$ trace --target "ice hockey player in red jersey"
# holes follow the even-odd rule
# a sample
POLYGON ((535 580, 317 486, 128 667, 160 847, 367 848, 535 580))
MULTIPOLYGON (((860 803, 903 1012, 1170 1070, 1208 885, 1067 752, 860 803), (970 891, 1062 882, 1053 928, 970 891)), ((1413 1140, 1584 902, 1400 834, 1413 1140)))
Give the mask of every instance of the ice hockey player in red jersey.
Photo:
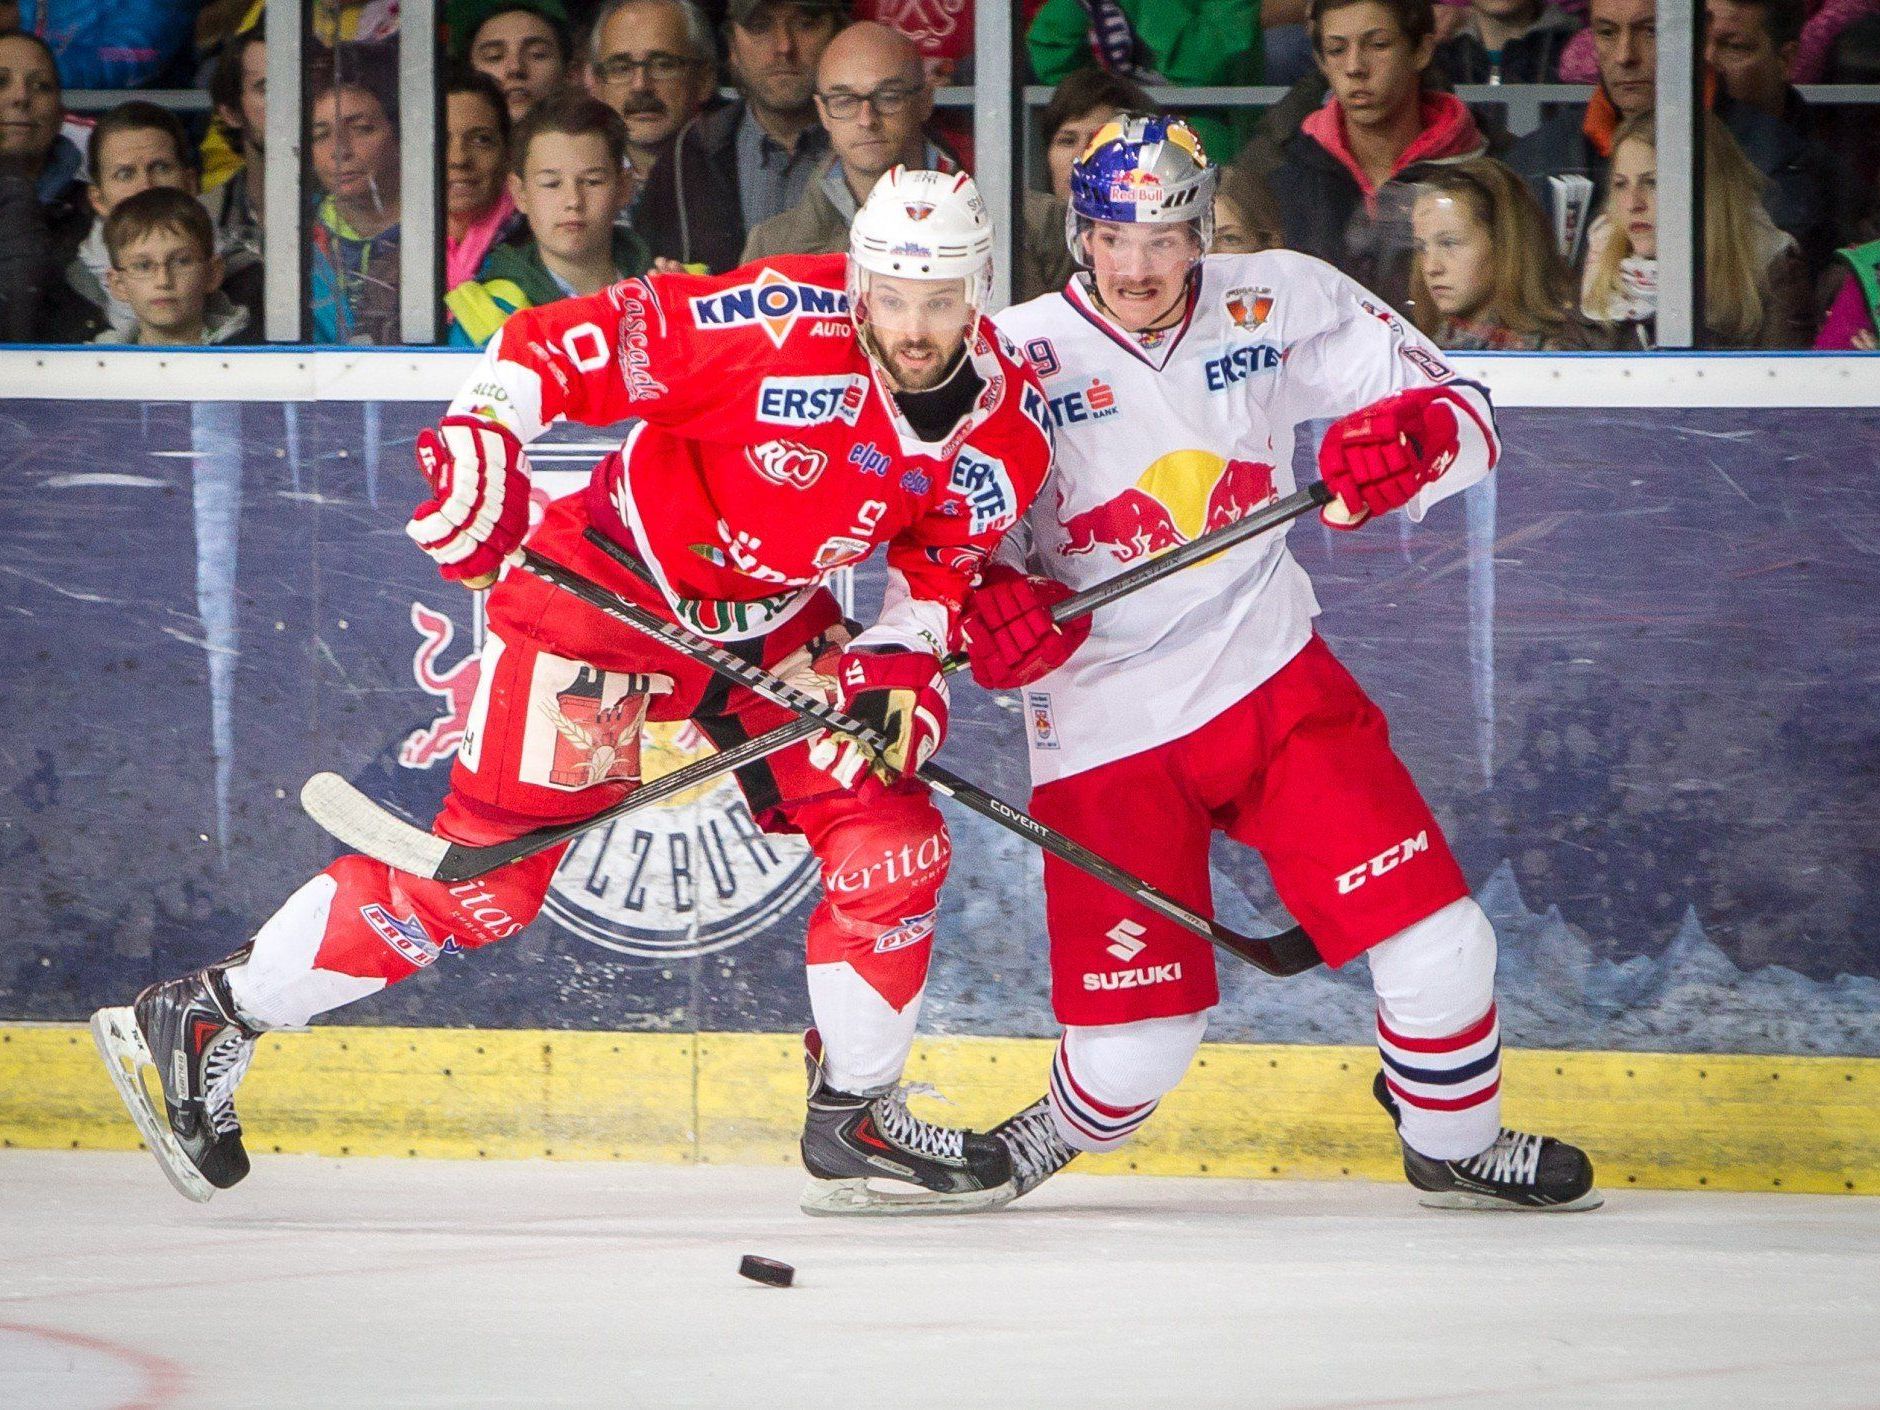
MULTIPOLYGON (((1391 746, 1384 718, 1313 630, 1313 587, 1277 534, 1256 539, 1101 610, 1086 628, 1054 628, 1048 606, 1136 559, 1200 536, 1292 491, 1293 433, 1302 421, 1335 417, 1318 454, 1330 525, 1354 530, 1400 507, 1413 516, 1488 474, 1500 451, 1488 398, 1388 307, 1322 262, 1287 251, 1207 257, 1215 174, 1184 123, 1131 116, 1105 127, 1074 167, 1067 235, 1082 266, 1067 288, 1001 314, 998 323, 1040 371, 1056 425, 1056 477, 1000 551, 969 608, 966 630, 980 683, 1024 690, 1036 816, 1203 912, 1210 908, 1209 838, 1216 829, 1262 853, 1280 897, 1334 966, 1365 954, 1377 996, 1378 1100, 1397 1124, 1406 1174, 1429 1205, 1572 1210, 1598 1204, 1587 1157, 1566 1142, 1501 1128, 1495 932, 1468 890, 1434 817, 1391 746)), ((1044 1099, 1004 1124, 1021 1195, 1081 1151, 1108 1150, 1128 1139, 1187 1070, 1220 993, 1208 944, 1047 857, 1045 875, 1055 1014, 1065 1026, 1044 1099)))
MULTIPOLYGON (((435 831, 478 845, 594 814, 638 784, 635 739, 644 721, 692 720, 722 748, 788 721, 786 713, 507 562, 529 531, 529 443, 559 418, 597 425, 641 418, 581 491, 549 504, 531 548, 829 698, 892 741, 885 758, 827 737, 775 754, 737 774, 752 813, 766 829, 801 833, 819 859, 825 892, 807 927, 807 977, 815 1020, 803 1158, 813 1178, 803 1204, 814 1213, 972 1209, 1013 1195, 1003 1143, 914 1117, 898 1089, 923 990, 950 840, 924 787, 899 775, 928 758, 946 733, 948 698, 939 659, 957 644, 960 606, 992 546, 1028 507, 1051 464, 1047 411, 1033 372, 1007 352, 982 313, 990 286, 991 226, 970 177, 896 169, 883 177, 854 221, 850 255, 780 258, 715 277, 656 274, 513 316, 436 429, 419 437, 418 463, 432 490, 407 529, 447 578, 482 587, 504 569, 490 596, 480 685, 435 831), (850 640, 824 579, 885 543, 890 580, 879 620, 850 640), (598 673, 601 693, 594 727, 563 728, 557 696, 598 673), (640 561, 641 578, 583 539, 592 525, 640 561), (895 1171, 903 1188, 883 1193, 866 1180, 895 1171)), ((517 933, 536 916, 560 856, 558 848, 459 885, 414 877, 357 854, 342 857, 294 893, 241 951, 93 1019, 111 1074, 171 1179, 195 1199, 240 1180, 249 1168, 231 1098, 262 1030, 297 1026, 418 972, 448 947, 475 948, 517 933), (160 1073, 167 1112, 157 1114, 135 1078, 145 1062, 160 1073)))

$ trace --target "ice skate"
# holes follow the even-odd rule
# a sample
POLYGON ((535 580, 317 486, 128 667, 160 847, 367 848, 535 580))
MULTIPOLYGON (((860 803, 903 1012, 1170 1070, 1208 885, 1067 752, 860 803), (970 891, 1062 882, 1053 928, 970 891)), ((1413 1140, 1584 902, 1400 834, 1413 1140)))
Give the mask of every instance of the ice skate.
MULTIPOLYGON (((1566 1212, 1598 1208, 1604 1198, 1593 1185, 1593 1166, 1582 1150, 1555 1138, 1501 1129, 1493 1145, 1477 1156, 1447 1162, 1426 1157, 1402 1143, 1404 1170, 1408 1180, 1424 1194, 1418 1203, 1432 1208, 1566 1212)), ((1401 1115, 1380 1071, 1374 1081, 1374 1095, 1397 1125, 1401 1115)))
POLYGON ((1006 1144, 1012 1167, 1015 1198, 1023 1197, 1066 1166, 1080 1153, 1064 1141, 1049 1111, 1049 1098, 1042 1098, 995 1127, 990 1134, 1006 1144))
POLYGON ((246 1177, 250 1167, 231 1098, 252 1057, 257 1032, 239 1020, 224 975, 247 951, 181 978, 148 986, 129 1006, 99 1009, 90 1020, 92 1034, 114 1083, 149 1148, 173 1186, 192 1201, 203 1202, 246 1177), (142 1068, 154 1067, 161 1084, 164 1111, 160 1114, 145 1083, 142 1068))
POLYGON ((820 1036, 812 1028, 805 1038, 809 1083, 808 1110, 801 1146, 802 1159, 812 1178, 801 1199, 802 1210, 813 1215, 922 1215, 967 1213, 1000 1207, 1015 1197, 1012 1162, 1004 1142, 991 1136, 929 1123, 907 1109, 905 1088, 870 1094, 848 1094, 831 1089, 823 1079, 820 1036))

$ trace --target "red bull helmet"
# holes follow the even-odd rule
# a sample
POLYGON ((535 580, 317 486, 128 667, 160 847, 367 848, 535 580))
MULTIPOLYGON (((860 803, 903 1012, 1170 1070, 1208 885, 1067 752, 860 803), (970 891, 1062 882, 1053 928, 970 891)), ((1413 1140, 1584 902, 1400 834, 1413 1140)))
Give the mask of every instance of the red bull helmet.
POLYGON ((962 279, 974 322, 990 302, 993 243, 992 227, 974 180, 967 174, 911 169, 898 165, 882 175, 851 224, 847 282, 851 316, 860 328, 866 319, 869 276, 877 274, 906 279, 962 279))
POLYGON ((1203 253, 1211 246, 1214 222, 1213 199, 1218 170, 1210 163, 1194 130, 1181 118, 1122 114, 1099 130, 1071 169, 1065 238, 1078 265, 1088 265, 1082 238, 1094 221, 1134 224, 1177 224, 1194 222, 1203 253))

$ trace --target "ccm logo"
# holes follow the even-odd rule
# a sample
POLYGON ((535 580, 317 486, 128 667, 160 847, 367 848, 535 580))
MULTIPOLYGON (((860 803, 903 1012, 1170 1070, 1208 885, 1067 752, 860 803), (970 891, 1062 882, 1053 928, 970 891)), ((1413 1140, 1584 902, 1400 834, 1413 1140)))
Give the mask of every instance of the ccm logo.
POLYGON ((1380 877, 1418 854, 1429 851, 1428 833, 1426 829, 1413 837, 1386 849, 1375 857, 1337 877, 1337 891, 1342 895, 1350 893, 1374 877, 1380 877))

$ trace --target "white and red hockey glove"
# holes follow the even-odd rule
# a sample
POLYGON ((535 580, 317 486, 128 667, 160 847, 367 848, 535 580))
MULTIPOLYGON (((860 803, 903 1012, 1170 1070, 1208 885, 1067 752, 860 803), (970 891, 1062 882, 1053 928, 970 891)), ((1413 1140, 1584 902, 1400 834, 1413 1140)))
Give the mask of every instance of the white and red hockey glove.
POLYGON ((438 563, 442 576, 451 581, 492 580, 506 557, 521 545, 529 526, 529 469, 522 442, 507 428, 475 417, 446 416, 436 430, 423 430, 416 443, 417 464, 434 494, 418 506, 406 526, 407 535, 438 563))
POLYGON ((1354 529, 1372 517, 1402 507, 1423 486, 1437 479, 1453 462, 1459 450, 1457 421, 1449 393, 1441 388, 1417 388, 1393 394, 1336 420, 1327 431, 1318 456, 1322 480, 1337 498, 1320 512, 1324 522, 1336 529, 1354 529))
POLYGON ((889 748, 879 755, 846 736, 825 734, 812 746, 811 764, 832 776, 842 788, 866 794, 873 780, 889 782, 923 765, 939 747, 946 733, 949 697, 939 659, 932 654, 901 649, 863 649, 844 652, 834 666, 835 706, 886 737, 889 748))
POLYGON ((1052 579, 1022 574, 1012 568, 996 564, 987 568, 968 602, 962 626, 974 679, 988 689, 1011 689, 1030 684, 1063 665, 1086 640, 1092 627, 1088 615, 1060 625, 1051 620, 1050 608, 1074 594, 1067 585, 1052 579))

